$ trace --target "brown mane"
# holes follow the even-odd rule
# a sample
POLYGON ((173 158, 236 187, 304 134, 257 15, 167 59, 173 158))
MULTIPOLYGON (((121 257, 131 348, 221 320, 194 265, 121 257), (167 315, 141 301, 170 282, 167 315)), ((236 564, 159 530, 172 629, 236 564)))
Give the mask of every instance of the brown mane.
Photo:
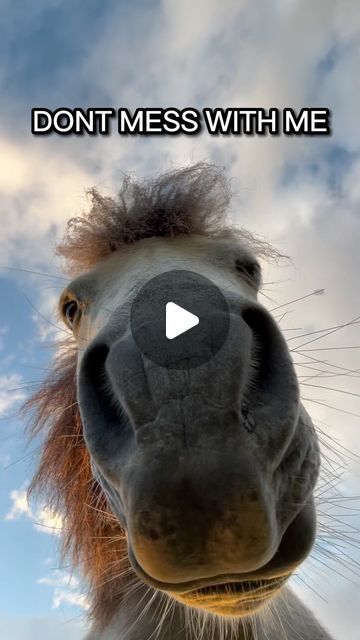
MULTIPOLYGON (((79 566, 90 587, 91 615, 100 623, 104 622, 116 608, 116 603, 122 597, 125 579, 118 576, 128 565, 125 534, 108 507, 104 493, 92 476, 89 454, 85 444, 76 396, 76 345, 72 337, 59 346, 51 372, 40 388, 26 403, 26 408, 33 412, 31 435, 44 434, 38 468, 32 481, 30 492, 39 492, 45 497, 47 506, 63 516, 62 547, 63 554, 69 555, 74 566, 79 566)), ((56 251, 65 258, 67 271, 73 274, 91 268, 112 252, 146 237, 159 236, 171 237, 182 234, 199 234, 212 237, 236 233, 256 254, 269 257, 278 255, 267 244, 243 230, 235 231, 225 223, 225 215, 230 199, 230 190, 222 171, 211 165, 197 164, 188 168, 171 171, 153 180, 138 183, 126 175, 117 199, 102 196, 95 190, 90 190, 92 205, 88 213, 69 221, 65 238, 56 251)))
POLYGON ((84 441, 79 410, 76 398, 76 350, 73 341, 69 340, 68 344, 63 344, 61 350, 57 355, 52 372, 44 382, 39 390, 27 401, 25 408, 35 410, 31 433, 33 437, 41 431, 45 431, 39 464, 29 489, 29 495, 35 491, 43 496, 49 509, 61 514, 63 518, 62 541, 62 557, 69 556, 74 566, 80 566, 83 574, 89 583, 89 596, 91 604, 91 615, 100 622, 104 621, 112 611, 116 594, 121 588, 121 578, 114 578, 125 569, 124 563, 127 559, 126 543, 124 532, 109 509, 105 496, 97 482, 92 477, 89 454, 84 441))

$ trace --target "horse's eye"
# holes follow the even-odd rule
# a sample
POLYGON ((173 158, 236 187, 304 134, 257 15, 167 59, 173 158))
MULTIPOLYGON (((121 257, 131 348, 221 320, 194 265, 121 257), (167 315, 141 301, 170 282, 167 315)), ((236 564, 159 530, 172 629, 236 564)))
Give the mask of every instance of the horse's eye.
POLYGON ((63 313, 66 320, 69 326, 71 327, 73 326, 80 308, 76 300, 68 300, 63 306, 63 313))
POLYGON ((259 263, 255 261, 246 261, 238 259, 234 261, 236 270, 248 279, 252 281, 252 283, 259 287, 261 282, 261 269, 259 263))

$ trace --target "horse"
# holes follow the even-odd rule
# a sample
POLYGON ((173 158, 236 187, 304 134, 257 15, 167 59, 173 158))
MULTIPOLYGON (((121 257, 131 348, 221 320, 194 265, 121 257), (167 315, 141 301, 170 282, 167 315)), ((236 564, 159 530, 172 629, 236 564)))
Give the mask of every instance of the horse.
POLYGON ((88 586, 91 626, 86 640, 202 639, 241 640, 316 640, 332 638, 288 586, 289 579, 309 554, 316 538, 316 514, 314 494, 320 467, 318 434, 300 399, 299 386, 288 346, 275 319, 258 300, 262 280, 260 260, 278 258, 280 254, 265 241, 228 221, 231 189, 223 171, 211 164, 199 163, 141 181, 125 175, 117 197, 107 197, 91 189, 91 210, 68 221, 64 239, 57 248, 70 280, 59 299, 59 313, 70 333, 67 339, 59 344, 49 376, 26 404, 33 414, 31 434, 43 434, 39 463, 29 491, 45 495, 47 507, 63 515, 62 550, 80 570, 88 586), (146 328, 151 354, 139 348, 131 317, 137 301, 151 280, 166 302, 168 274, 174 286, 196 287, 190 276, 211 284, 194 294, 203 298, 209 327, 227 326, 221 343, 213 353, 212 334, 201 336, 208 355, 199 361, 177 354, 175 362, 164 363, 154 347, 167 341, 150 322, 153 303, 150 296, 140 314, 139 327, 146 328), (225 304, 220 310, 206 303, 207 291, 214 287, 225 304))

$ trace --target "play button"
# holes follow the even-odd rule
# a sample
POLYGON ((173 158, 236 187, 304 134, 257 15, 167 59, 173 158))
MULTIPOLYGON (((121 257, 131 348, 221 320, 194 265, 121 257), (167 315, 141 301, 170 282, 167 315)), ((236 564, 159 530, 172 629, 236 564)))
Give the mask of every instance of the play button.
POLYGON ((169 340, 173 339, 197 325, 199 322, 199 317, 176 304, 172 302, 168 302, 166 305, 166 336, 169 340))
POLYGON ((130 317, 131 330, 135 343, 145 357, 158 365, 169 368, 183 370, 199 366, 214 357, 224 344, 228 333, 230 320, 227 302, 222 292, 207 278, 189 270, 172 270, 152 278, 144 285, 135 298, 131 306, 130 317))

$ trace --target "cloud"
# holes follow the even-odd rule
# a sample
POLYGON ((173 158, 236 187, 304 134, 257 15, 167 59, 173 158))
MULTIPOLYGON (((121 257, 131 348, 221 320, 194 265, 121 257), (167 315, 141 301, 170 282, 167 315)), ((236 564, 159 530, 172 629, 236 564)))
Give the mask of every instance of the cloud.
POLYGON ((27 499, 27 490, 24 488, 11 490, 10 497, 12 504, 4 519, 7 521, 17 520, 24 516, 32 520, 35 529, 43 533, 47 533, 60 535, 63 524, 61 515, 51 511, 42 505, 32 508, 27 499))
POLYGON ((108 105, 133 107, 150 105, 207 106, 301 106, 307 104, 325 104, 333 109, 333 138, 324 140, 312 140, 308 138, 214 138, 204 133, 196 138, 186 137, 148 139, 136 137, 118 138, 115 134, 107 138, 26 138, 20 142, 15 138, 0 136, 0 154, 6 159, 7 173, 0 184, 5 214, 3 221, 4 259, 10 263, 18 261, 20 242, 23 266, 49 260, 55 233, 60 231, 65 220, 85 206, 83 190, 94 183, 103 187, 115 188, 122 171, 131 170, 147 173, 170 164, 208 158, 224 162, 241 189, 239 220, 277 239, 279 226, 291 238, 293 222, 300 222, 307 213, 304 206, 284 210, 285 201, 295 203, 296 197, 291 200, 291 189, 284 194, 279 182, 289 168, 310 168, 299 179, 303 199, 307 196, 314 207, 320 194, 330 197, 328 188, 322 189, 323 176, 318 174, 312 181, 310 167, 327 165, 326 154, 329 147, 336 144, 355 153, 359 153, 359 136, 356 131, 346 134, 345 128, 355 121, 352 74, 343 71, 355 68, 357 55, 356 38, 360 29, 356 2, 348 2, 346 14, 334 1, 320 2, 310 8, 296 2, 264 3, 260 9, 254 2, 227 0, 220 10, 218 3, 202 1, 189 9, 189 2, 175 3, 164 0, 156 11, 151 6, 146 10, 130 9, 124 22, 122 6, 112 6, 95 35, 85 63, 81 56, 73 61, 72 73, 62 77, 62 99, 64 103, 82 84, 107 97, 108 105), (114 51, 123 64, 114 65, 114 51), (306 50, 302 46, 304 30, 307 38, 306 50), (43 169, 34 176, 34 165, 43 169), (190 72, 196 68, 196 79, 190 72))
POLYGON ((51 511, 45 507, 40 507, 32 514, 32 518, 34 521, 34 525, 35 529, 43 533, 53 533, 59 535, 61 532, 63 525, 62 515, 58 514, 51 511))
POLYGON ((86 169, 78 166, 67 154, 53 153, 31 143, 20 143, 5 137, 0 133, 0 157, 3 165, 7 167, 6 174, 0 177, 0 204, 2 212, 2 230, 0 242, 1 266, 20 264, 21 268, 43 265, 48 262, 53 249, 54 237, 66 220, 85 205, 85 189, 92 185, 93 181, 86 169), (41 171, 34 172, 34 166, 41 167, 41 171))
POLYGON ((89 605, 86 595, 81 592, 79 580, 73 575, 58 569, 54 569, 51 575, 37 579, 38 584, 46 585, 54 588, 53 594, 52 609, 58 609, 62 604, 66 604, 79 607, 83 609, 88 609, 89 605))
POLYGON ((13 640, 53 640, 64 640, 64 636, 68 640, 81 640, 85 635, 86 631, 86 627, 84 623, 76 620, 66 619, 54 615, 50 616, 12 616, 0 615, 0 637, 13 640))
POLYGON ((11 409, 12 409, 25 399, 25 392, 21 388, 23 381, 22 377, 18 374, 15 373, 11 374, 0 374, 0 416, 4 415, 11 409))
MULTIPOLYGON (((32 521, 35 529, 40 532, 60 535, 62 527, 62 519, 60 515, 52 512, 42 506, 32 508, 27 499, 27 493, 25 488, 13 490, 10 494, 12 504, 4 519, 7 521, 12 521, 17 520, 24 516, 32 521)), ((89 603, 85 594, 82 590, 79 579, 72 574, 60 569, 53 569, 49 575, 42 577, 37 580, 38 584, 47 586, 53 588, 52 607, 55 610, 64 605, 69 605, 78 607, 85 610, 89 607, 89 603)), ((51 559, 47 558, 44 564, 48 566, 51 562, 51 559)))
POLYGON ((33 516, 27 499, 27 495, 26 490, 21 489, 11 491, 10 498, 12 502, 12 506, 8 512, 5 516, 5 520, 16 520, 24 515, 27 517, 32 518, 33 516))

